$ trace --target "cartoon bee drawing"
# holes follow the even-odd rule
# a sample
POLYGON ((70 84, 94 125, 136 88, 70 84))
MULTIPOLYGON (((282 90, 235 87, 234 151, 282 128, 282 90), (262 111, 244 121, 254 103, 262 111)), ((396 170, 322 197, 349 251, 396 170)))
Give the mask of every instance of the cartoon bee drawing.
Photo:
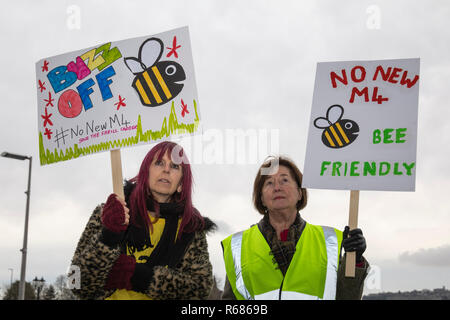
POLYGON ((344 113, 344 108, 341 106, 336 104, 329 107, 326 113, 326 118, 322 117, 319 117, 314 120, 314 126, 319 129, 324 129, 322 135, 322 141, 325 146, 332 148, 342 148, 352 143, 358 137, 359 127, 355 121, 347 119, 341 119, 344 113))
POLYGON ((182 66, 176 62, 172 61, 160 61, 164 46, 162 41, 157 38, 149 38, 141 44, 138 54, 138 58, 132 57, 125 57, 124 61, 129 70, 136 76, 133 81, 132 86, 137 92, 143 105, 151 107, 155 107, 163 104, 175 98, 181 91, 184 85, 181 81, 185 80, 186 76, 182 66))

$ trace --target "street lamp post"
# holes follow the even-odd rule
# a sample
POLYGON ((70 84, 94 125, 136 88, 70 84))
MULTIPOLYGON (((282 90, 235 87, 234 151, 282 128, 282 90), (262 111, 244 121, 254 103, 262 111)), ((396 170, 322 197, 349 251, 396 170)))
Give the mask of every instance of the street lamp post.
POLYGON ((13 277, 13 273, 14 269, 12 268, 8 268, 8 269, 10 272, 10 288, 12 288, 13 277))
POLYGON ((1 155, 3 157, 10 158, 18 160, 29 160, 28 188, 26 192, 27 198, 26 206, 25 223, 24 231, 23 246, 21 250, 22 254, 21 269, 21 273, 19 287, 19 295, 18 300, 25 300, 25 279, 26 267, 27 249, 28 229, 29 207, 30 199, 31 177, 32 161, 32 157, 24 156, 6 152, 2 152, 1 155))
POLYGON ((37 276, 33 279, 32 283, 34 288, 37 292, 37 300, 40 300, 40 294, 42 289, 43 289, 45 281, 42 276, 41 279, 38 279, 37 276))

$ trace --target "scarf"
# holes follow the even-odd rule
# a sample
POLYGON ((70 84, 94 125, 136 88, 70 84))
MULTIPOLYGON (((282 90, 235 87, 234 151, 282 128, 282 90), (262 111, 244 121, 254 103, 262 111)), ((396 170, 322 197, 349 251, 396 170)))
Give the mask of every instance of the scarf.
POLYGON ((296 250, 296 245, 300 237, 306 223, 301 217, 298 212, 295 221, 287 230, 283 231, 283 240, 278 239, 275 229, 270 225, 268 213, 257 225, 264 236, 271 250, 270 254, 273 256, 273 263, 277 264, 277 268, 285 275, 290 264, 293 256, 296 250))
MULTIPOLYGON (((178 227, 178 220, 183 215, 184 209, 184 204, 180 203, 154 203, 153 199, 148 198, 146 203, 147 211, 156 212, 155 207, 159 207, 159 213, 156 217, 157 219, 161 218, 165 218, 165 227, 159 243, 163 242, 167 245, 174 242, 178 227)), ((125 253, 127 247, 132 254, 137 251, 141 251, 148 247, 155 247, 151 242, 150 231, 145 227, 145 223, 138 218, 137 224, 131 223, 126 231, 124 245, 125 253)))

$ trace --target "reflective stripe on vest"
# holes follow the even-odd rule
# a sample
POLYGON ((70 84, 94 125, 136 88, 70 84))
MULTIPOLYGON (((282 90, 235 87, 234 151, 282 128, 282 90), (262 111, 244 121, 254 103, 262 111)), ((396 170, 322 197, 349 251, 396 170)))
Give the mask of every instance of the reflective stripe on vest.
MULTIPOLYGON (((297 292, 289 291, 282 291, 281 296, 281 300, 318 300, 320 299, 316 296, 311 295, 297 292)), ((255 296, 255 300, 276 300, 280 299, 280 294, 279 289, 271 291, 261 294, 255 296)))
MULTIPOLYGON (((300 239, 296 246, 302 245, 303 254, 296 254, 301 250, 296 250, 284 279, 280 270, 275 270, 275 264, 273 271, 269 270, 271 274, 267 274, 263 284, 257 273, 257 279, 249 274, 243 275, 242 257, 245 256, 247 260, 251 258, 253 250, 248 250, 251 252, 242 253, 243 240, 244 232, 246 237, 254 236, 257 243, 261 243, 261 248, 252 248, 263 253, 268 245, 256 225, 243 232, 236 233, 223 241, 225 262, 228 276, 231 285, 242 297, 235 293, 238 299, 291 299, 300 300, 323 299, 335 299, 338 263, 340 252, 340 243, 342 239, 342 232, 330 227, 323 227, 308 225, 301 237, 307 238, 309 243, 300 244, 300 239), (310 266, 306 260, 312 253, 317 261, 322 261, 323 268, 325 261, 322 257, 326 257, 326 275, 323 271, 315 272, 310 268, 308 272, 313 272, 310 276, 321 278, 311 281, 305 273, 298 273, 296 269, 310 266), (275 279, 279 279, 281 289, 270 290, 264 291, 264 283, 271 282, 271 288, 277 288, 274 284, 275 279), (226 265, 231 263, 230 255, 232 257, 233 269, 226 265), (248 281, 249 289, 245 283, 244 278, 248 281), (231 281, 235 276, 235 284, 231 281), (293 271, 289 272, 292 266, 293 271), (307 293, 315 293, 314 295, 307 293)), ((272 258, 268 255, 264 258, 265 263, 272 258)), ((253 245, 257 244, 253 241, 253 245)))
POLYGON ((330 227, 322 226, 324 233, 325 240, 327 252, 327 272, 324 291, 323 300, 335 300, 336 294, 337 275, 338 265, 338 259, 340 254, 338 241, 336 233, 334 229, 330 227))
POLYGON ((236 278, 236 288, 243 297, 247 300, 254 300, 250 294, 245 286, 244 281, 242 276, 241 259, 241 254, 242 242, 243 230, 233 235, 231 239, 231 250, 233 259, 234 267, 236 278))

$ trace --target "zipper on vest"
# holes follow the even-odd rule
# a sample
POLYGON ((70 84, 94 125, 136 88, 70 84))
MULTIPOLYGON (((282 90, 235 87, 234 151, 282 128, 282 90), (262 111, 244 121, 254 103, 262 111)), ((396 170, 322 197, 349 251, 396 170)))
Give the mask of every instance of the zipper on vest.
POLYGON ((277 300, 281 300, 282 289, 285 277, 284 279, 284 275, 283 278, 283 279, 280 286, 279 293, 279 299, 277 300))

